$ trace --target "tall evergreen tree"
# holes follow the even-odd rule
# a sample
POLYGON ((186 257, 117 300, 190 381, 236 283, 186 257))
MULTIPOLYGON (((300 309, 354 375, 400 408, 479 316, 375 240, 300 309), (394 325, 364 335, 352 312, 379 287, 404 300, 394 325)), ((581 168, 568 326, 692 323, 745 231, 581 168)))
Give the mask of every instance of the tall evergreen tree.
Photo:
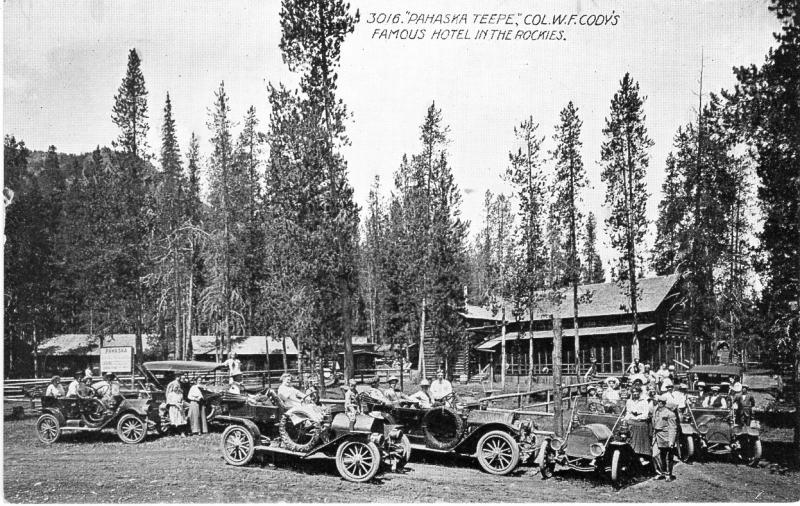
POLYGON ((131 48, 129 54, 126 74, 114 98, 115 103, 112 114, 112 121, 121 131, 115 144, 124 152, 129 153, 135 157, 145 157, 147 146, 146 138, 149 128, 148 120, 147 92, 141 66, 141 61, 136 50, 131 48))
POLYGON ((586 222, 585 239, 583 253, 584 259, 582 275, 583 282, 589 284, 605 282, 605 274, 603 264, 597 248, 596 221, 594 214, 589 212, 586 222))
POLYGON ((612 98, 610 113, 603 131, 605 139, 601 147, 602 179, 607 186, 606 201, 610 214, 606 221, 612 245, 619 252, 621 262, 625 268, 625 272, 616 272, 617 280, 624 283, 630 302, 628 309, 633 315, 632 355, 636 359, 639 355, 638 317, 637 302, 639 297, 637 264, 640 266, 640 250, 636 247, 643 240, 647 226, 645 208, 648 195, 646 189, 645 176, 649 161, 648 149, 654 144, 647 133, 643 108, 645 98, 639 96, 639 85, 626 73, 620 84, 620 88, 612 98))
POLYGON ((560 124, 556 126, 554 137, 556 146, 552 154, 555 164, 554 184, 552 189, 554 196, 554 209, 564 226, 563 232, 566 237, 563 243, 566 259, 565 274, 570 283, 573 295, 573 320, 576 375, 580 375, 581 368, 579 326, 579 305, 578 286, 580 282, 581 269, 578 242, 581 234, 583 215, 580 209, 581 193, 587 184, 586 174, 580 152, 582 145, 580 138, 582 123, 575 105, 570 101, 560 114, 560 124))

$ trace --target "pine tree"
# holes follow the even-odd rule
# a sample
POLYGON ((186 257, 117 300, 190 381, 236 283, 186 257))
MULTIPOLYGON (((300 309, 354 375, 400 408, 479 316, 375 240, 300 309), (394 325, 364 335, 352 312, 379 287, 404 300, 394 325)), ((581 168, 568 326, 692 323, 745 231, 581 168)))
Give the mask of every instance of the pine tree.
MULTIPOLYGON (((645 98, 639 96, 639 85, 626 73, 620 84, 620 88, 611 101, 611 108, 603 133, 606 139, 601 146, 602 180, 607 185, 606 201, 610 214, 606 221, 612 245, 620 254, 620 260, 627 274, 625 283, 630 302, 629 310, 633 316, 633 329, 632 352, 633 358, 638 358, 639 354, 637 301, 639 297, 637 278, 640 252, 637 248, 646 233, 647 223, 645 208, 648 195, 646 190, 645 175, 649 162, 648 149, 654 144, 647 134, 643 109, 645 98)), ((622 272, 616 272, 617 281, 623 280, 622 272)))
POLYGON ((678 154, 672 153, 667 156, 665 181, 662 186, 663 197, 658 206, 658 217, 656 223, 656 238, 653 249, 652 264, 657 275, 672 274, 676 271, 685 253, 682 249, 684 245, 681 236, 685 227, 685 220, 687 201, 685 185, 685 179, 679 158, 681 155, 680 150, 684 150, 689 146, 684 129, 680 128, 675 138, 675 147, 680 146, 678 154))
POLYGON ((114 98, 115 103, 113 109, 112 120, 120 130, 120 134, 115 144, 125 152, 137 157, 144 158, 147 147, 146 137, 150 126, 147 121, 147 93, 144 79, 141 69, 141 61, 135 49, 130 49, 126 74, 114 98))
POLYGON ((573 297, 573 310, 574 348, 576 368, 576 375, 580 375, 581 368, 579 326, 579 305, 578 286, 580 282, 581 269, 578 243, 581 233, 583 214, 580 209, 581 193, 587 184, 586 174, 580 152, 582 145, 580 138, 582 124, 577 110, 571 101, 560 113, 560 124, 556 126, 554 137, 556 148, 551 154, 555 163, 554 181, 552 190, 554 198, 554 211, 561 216, 566 239, 563 243, 566 258, 565 275, 571 286, 573 297))
POLYGON ((202 231, 202 223, 203 209, 200 194, 200 184, 199 180, 200 160, 199 141, 194 131, 190 139, 189 146, 186 156, 187 160, 186 171, 187 186, 186 197, 186 214, 189 225, 193 231, 188 238, 189 249, 188 253, 190 269, 187 278, 188 284, 186 296, 186 322, 184 326, 184 347, 186 359, 192 359, 193 353, 191 337, 196 324, 195 309, 199 299, 198 295, 203 284, 202 274, 203 270, 202 246, 205 236, 202 231))
POLYGON ((584 283, 590 284, 597 283, 605 283, 605 274, 602 260, 597 249, 596 224, 596 220, 593 213, 589 212, 586 222, 585 240, 583 252, 584 259, 582 279, 584 283))

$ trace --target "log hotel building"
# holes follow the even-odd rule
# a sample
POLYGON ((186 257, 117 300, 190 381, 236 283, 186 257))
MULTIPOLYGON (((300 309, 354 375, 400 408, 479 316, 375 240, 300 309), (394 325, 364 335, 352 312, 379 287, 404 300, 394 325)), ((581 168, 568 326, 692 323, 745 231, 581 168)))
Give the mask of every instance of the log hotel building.
MULTIPOLYGON (((672 365, 674 360, 687 365, 691 361, 697 364, 709 363, 713 352, 710 339, 690 339, 680 291, 681 281, 678 274, 639 279, 638 334, 640 360, 656 367, 662 362, 672 365)), ((633 316, 629 309, 630 302, 626 292, 627 286, 614 283, 579 285, 579 332, 582 373, 588 370, 591 358, 596 358, 599 373, 622 374, 632 360, 633 330, 633 316)), ((548 375, 552 369, 552 354, 553 338, 551 313, 557 310, 562 317, 563 335, 562 361, 565 374, 575 374, 575 363, 572 289, 565 289, 561 304, 556 306, 541 302, 534 312, 532 324, 527 311, 517 319, 512 314, 512 306, 506 306, 506 375, 528 375, 532 367, 534 375, 548 375), (533 361, 531 364, 529 350, 533 347, 533 361)), ((464 315, 469 329, 453 372, 456 377, 462 374, 473 376, 489 370, 499 375, 501 366, 502 326, 501 312, 494 313, 484 307, 467 305, 464 315)))

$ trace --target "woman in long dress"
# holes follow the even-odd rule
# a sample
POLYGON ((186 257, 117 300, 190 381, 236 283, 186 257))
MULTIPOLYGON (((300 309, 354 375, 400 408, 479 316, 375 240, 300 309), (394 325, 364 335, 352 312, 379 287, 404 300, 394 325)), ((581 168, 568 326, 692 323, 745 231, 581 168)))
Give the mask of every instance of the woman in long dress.
POLYGON ((181 429, 187 422, 184 412, 183 401, 183 388, 181 381, 183 374, 178 373, 173 381, 169 383, 166 389, 166 401, 170 423, 173 426, 177 429, 181 429))
POLYGON ((191 431, 192 435, 198 435, 208 432, 204 399, 200 385, 199 377, 189 390, 188 397, 190 403, 189 408, 189 416, 191 431))

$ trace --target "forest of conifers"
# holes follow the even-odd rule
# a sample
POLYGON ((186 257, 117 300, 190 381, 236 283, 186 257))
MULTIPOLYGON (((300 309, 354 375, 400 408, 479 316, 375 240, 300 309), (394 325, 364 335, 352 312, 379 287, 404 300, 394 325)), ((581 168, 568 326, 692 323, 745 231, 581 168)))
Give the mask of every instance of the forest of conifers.
POLYGON ((676 131, 665 167, 651 167, 648 149, 652 146, 643 109, 647 94, 632 75, 621 76, 616 93, 608 98, 600 160, 583 160, 581 108, 565 103, 554 131, 542 131, 535 111, 520 111, 504 176, 508 194, 485 194, 485 223, 473 238, 460 214, 461 196, 448 155, 459 147, 450 143, 446 117, 434 102, 420 114, 419 144, 409 147, 391 182, 376 180, 363 210, 355 203, 342 148, 347 143, 346 126, 353 119, 337 95, 339 50, 359 19, 341 2, 284 2, 281 18, 283 59, 300 77, 298 89, 270 83, 268 104, 255 104, 242 115, 232 113, 224 84, 209 92, 208 152, 202 152, 194 132, 188 145, 179 147, 169 94, 162 105, 149 95, 137 51, 132 48, 110 115, 117 130, 109 145, 78 154, 30 150, 9 131, 4 143, 5 246, 4 334, 6 375, 27 375, 32 369, 31 350, 35 343, 58 333, 136 334, 138 351, 145 334, 166 357, 191 358, 191 334, 214 334, 225 352, 233 335, 291 336, 309 363, 350 350, 352 335, 368 335, 376 342, 400 345, 418 340, 422 314, 439 354, 446 357, 465 330, 461 316, 466 302, 496 308, 504 301, 520 312, 534 305, 542 294, 584 283, 616 280, 631 293, 631 311, 635 311, 636 280, 647 273, 682 273, 691 334, 756 341, 776 359, 795 360, 798 355, 798 300, 800 293, 800 39, 794 2, 775 0, 772 9, 785 25, 762 64, 734 69, 736 88, 711 92, 699 88, 696 118, 676 131), (608 218, 599 224, 583 203, 587 166, 601 166, 608 218), (642 249, 648 231, 646 177, 649 170, 666 174, 651 250, 642 249), (602 226, 617 257, 603 260, 613 267, 605 273, 596 242, 602 226), (160 130, 160 146, 146 145, 149 128, 160 130))

